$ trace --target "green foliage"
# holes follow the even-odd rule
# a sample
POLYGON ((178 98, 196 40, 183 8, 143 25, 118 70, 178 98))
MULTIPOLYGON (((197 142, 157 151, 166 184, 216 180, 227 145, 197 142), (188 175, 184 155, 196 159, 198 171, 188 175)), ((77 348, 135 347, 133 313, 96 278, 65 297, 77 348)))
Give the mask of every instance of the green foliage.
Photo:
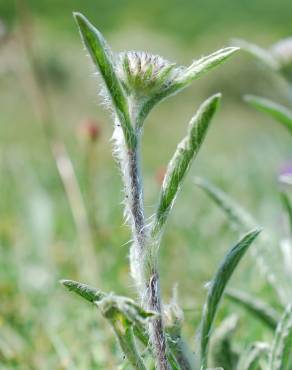
POLYGON ((85 284, 81 283, 71 280, 65 280, 65 279, 60 281, 60 283, 66 287, 69 291, 73 291, 75 293, 79 295, 86 300, 92 303, 99 301, 105 297, 105 293, 102 292, 96 289, 85 284))
POLYGON ((208 288, 208 293, 206 302, 204 307, 200 335, 200 352, 201 370, 203 370, 207 368, 209 342, 212 329, 218 307, 227 284, 241 259, 258 235, 260 230, 256 229, 247 234, 228 252, 210 284, 208 288))
POLYGON ((162 228, 172 207, 183 180, 189 168, 192 161, 196 156, 202 144, 207 132, 210 123, 216 111, 221 96, 218 94, 210 98, 202 104, 195 116, 190 121, 188 134, 179 144, 176 151, 169 164, 163 183, 158 204, 158 208, 155 216, 154 233, 155 235, 162 228))
MULTIPOLYGON (((157 369, 168 370, 170 365, 174 369, 188 370, 193 368, 187 356, 188 350, 180 336, 180 328, 171 326, 168 328, 169 336, 165 332, 162 316, 162 307, 159 287, 158 252, 160 232, 167 218, 181 184, 204 139, 211 120, 217 108, 221 95, 214 95, 201 105, 197 113, 190 122, 188 134, 179 145, 169 165, 162 188, 154 223, 148 236, 144 215, 143 189, 140 172, 140 132, 146 117, 152 108, 163 99, 180 91, 193 81, 228 59, 238 48, 231 47, 223 49, 193 62, 189 67, 178 67, 160 57, 141 52, 126 52, 115 55, 110 49, 100 32, 82 14, 74 13, 84 43, 89 52, 105 83, 115 117, 115 148, 122 172, 126 195, 125 206, 132 232, 133 242, 130 255, 131 269, 141 300, 141 307, 131 300, 113 295, 107 295, 83 284, 70 281, 63 281, 64 285, 90 302, 94 302, 113 327, 123 351, 134 368, 144 369, 145 365, 136 348, 134 341, 134 333, 145 344, 147 336, 149 338, 157 369), (141 328, 141 316, 151 312, 156 313, 149 322, 149 328, 141 328), (118 130, 121 125, 122 131, 118 130)), ((228 255, 214 281, 207 306, 211 308, 211 312, 207 312, 207 327, 214 318, 219 301, 229 278, 247 247, 259 232, 254 232, 247 236, 228 255)))

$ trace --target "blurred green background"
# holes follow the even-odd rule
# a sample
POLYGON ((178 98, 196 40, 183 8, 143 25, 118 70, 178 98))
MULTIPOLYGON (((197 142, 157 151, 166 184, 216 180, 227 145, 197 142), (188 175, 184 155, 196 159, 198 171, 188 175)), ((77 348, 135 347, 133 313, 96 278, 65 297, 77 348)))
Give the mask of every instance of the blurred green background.
MULTIPOLYGON (((83 280, 104 290, 135 297, 135 291, 129 275, 128 258, 129 231, 123 220, 121 180, 111 153, 111 116, 102 106, 98 95, 100 80, 95 74, 81 42, 71 11, 81 11, 101 30, 115 51, 138 49, 160 54, 172 61, 186 65, 196 58, 232 43, 231 38, 243 38, 266 47, 291 34, 292 0, 198 1, 151 0, 145 1, 34 0, 18 1, 17 7, 13 1, 0 0, 0 312, 0 369, 115 369, 123 360, 111 333, 93 308, 63 291, 57 282, 61 278, 83 280), (93 229, 93 247, 98 271, 82 257, 87 241, 81 236, 73 216, 47 140, 50 124, 53 129, 53 140, 64 145, 71 159, 93 229), (96 140, 88 137, 88 128, 93 121, 99 128, 96 140)), ((291 138, 271 120, 253 111, 242 102, 242 94, 249 93, 263 95, 288 105, 286 88, 278 78, 242 52, 231 60, 202 78, 181 94, 164 102, 150 115, 145 128, 142 152, 147 216, 153 213, 159 191, 161 175, 179 140, 184 136, 187 123, 203 99, 218 91, 223 92, 223 103, 197 160, 190 173, 170 219, 161 252, 161 271, 164 300, 169 299, 173 285, 178 281, 181 304, 185 309, 186 335, 193 342, 205 292, 204 283, 210 279, 224 253, 237 238, 237 233, 229 228, 223 215, 193 183, 194 175, 208 178, 228 192, 253 213, 261 225, 275 229, 280 234, 285 233, 278 193, 277 176, 282 167, 291 162, 291 138)), ((252 258, 248 255, 232 280, 233 285, 266 297, 271 301, 277 300, 260 278, 252 258)), ((259 340, 269 336, 260 325, 240 312, 243 321, 236 339, 243 344, 251 338, 259 340)), ((223 304, 219 317, 223 317, 236 308, 223 304)))

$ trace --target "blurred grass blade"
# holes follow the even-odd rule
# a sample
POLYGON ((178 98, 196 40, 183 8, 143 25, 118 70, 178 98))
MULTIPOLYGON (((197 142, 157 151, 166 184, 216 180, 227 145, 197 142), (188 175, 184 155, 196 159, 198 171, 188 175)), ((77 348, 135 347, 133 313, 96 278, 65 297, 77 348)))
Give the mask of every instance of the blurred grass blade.
POLYGON ((91 303, 94 303, 95 301, 99 301, 106 296, 106 294, 90 286, 76 281, 70 280, 61 280, 60 283, 66 287, 69 291, 72 291, 91 303))
POLYGON ((229 300, 230 300, 241 306, 250 313, 257 318, 267 325, 270 329, 275 330, 277 326, 278 322, 280 318, 277 312, 271 307, 264 302, 243 292, 233 289, 228 289, 225 294, 229 300))
POLYGON ((262 367, 261 365, 261 361, 263 358, 267 359, 270 351, 270 348, 268 344, 263 342, 256 342, 249 346, 249 347, 245 352, 244 350, 240 358, 237 366, 237 370, 265 370, 268 368, 266 367, 262 367))
POLYGON ((86 17, 79 13, 74 13, 74 16, 79 28, 82 39, 86 47, 89 52, 93 62, 98 69, 104 81, 111 98, 114 105, 123 130, 126 143, 129 148, 133 149, 136 144, 136 137, 130 120, 128 102, 124 91, 115 71, 114 62, 111 51, 108 45, 100 32, 88 21, 86 17))
POLYGON ((253 219, 251 215, 249 215, 247 211, 242 208, 237 202, 220 189, 210 182, 202 178, 196 177, 195 180, 195 184, 205 191, 205 192, 224 212, 227 216, 231 223, 237 227, 242 230, 246 230, 255 227, 256 223, 253 219))
POLYGON ((217 271, 208 289, 208 293, 206 302, 204 306, 201 325, 200 340, 200 352, 201 370, 205 370, 207 368, 208 350, 212 328, 221 298, 228 282, 241 259, 251 244, 260 233, 260 229, 255 229, 246 234, 226 255, 225 258, 217 271))
MULTIPOLYGON (((202 188, 211 199, 221 208, 228 218, 232 226, 236 226, 239 231, 245 232, 249 229, 256 227, 257 223, 249 213, 227 194, 210 182, 204 179, 199 178, 195 178, 195 184, 202 188)), ((260 235, 260 238, 252 252, 252 254, 261 273, 270 285, 275 291, 284 305, 287 305, 287 293, 286 293, 280 278, 274 271, 270 264, 271 255, 267 254, 272 252, 271 248, 275 249, 273 244, 275 241, 273 236, 266 231, 260 235)))
POLYGON ((154 234, 160 231, 163 226, 172 207, 183 180, 190 166, 192 161, 196 156, 202 144, 208 129, 210 123, 218 106, 221 96, 220 94, 216 94, 204 102, 190 122, 189 127, 189 131, 187 135, 179 144, 175 153, 168 166, 161 190, 154 226, 154 234))
POLYGON ((218 66, 225 61, 236 52, 239 51, 239 47, 226 47, 215 52, 207 56, 195 61, 180 74, 177 79, 170 88, 170 91, 167 93, 173 93, 186 87, 193 81, 209 71, 210 70, 218 66))
POLYGON ((245 51, 272 70, 276 72, 278 71, 280 67, 278 62, 269 51, 254 44, 241 39, 232 39, 231 42, 235 45, 241 48, 241 49, 245 51))
POLYGON ((289 130, 291 134, 292 132, 292 111, 282 105, 279 104, 265 98, 255 96, 251 95, 245 95, 244 98, 245 101, 258 110, 267 114, 276 120, 289 130))
POLYGON ((292 305, 289 304, 286 309, 284 314, 281 319, 277 327, 272 348, 270 360, 270 366, 269 370, 290 370, 292 366, 292 305))
POLYGON ((292 237, 292 205, 288 196, 286 192, 285 191, 281 191, 280 194, 281 200, 284 208, 286 212, 287 213, 290 230, 290 233, 292 237))
POLYGON ((219 365, 223 366, 224 370, 233 370, 235 367, 238 360, 238 354, 234 350, 232 345, 232 341, 234 333, 238 326, 238 316, 233 314, 222 321, 220 325, 214 332, 211 342, 210 351, 211 357, 211 361, 213 366, 219 365))

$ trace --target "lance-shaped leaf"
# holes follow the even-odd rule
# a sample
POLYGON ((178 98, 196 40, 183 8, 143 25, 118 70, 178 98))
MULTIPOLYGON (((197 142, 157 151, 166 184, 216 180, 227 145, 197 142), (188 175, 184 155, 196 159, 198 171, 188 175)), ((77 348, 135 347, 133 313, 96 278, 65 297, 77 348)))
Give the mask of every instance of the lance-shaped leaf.
POLYGON ((129 149, 133 149, 136 144, 136 137, 133 128, 131 124, 128 104, 126 96, 121 84, 116 74, 114 61, 111 50, 100 32, 80 13, 74 13, 74 16, 78 25, 82 39, 91 57, 93 62, 98 69, 104 81, 120 122, 124 135, 126 143, 129 149))
POLYGON ((257 318, 267 325, 270 329, 275 330, 277 326, 278 322, 280 318, 278 314, 274 309, 264 302, 255 297, 249 295, 243 292, 233 289, 228 289, 225 294, 228 299, 237 304, 241 306, 250 313, 257 318))
POLYGON ((284 314, 281 319, 277 327, 273 343, 271 355, 270 360, 270 365, 269 370, 290 370, 292 366, 292 306, 290 303, 286 309, 284 314))
POLYGON ((260 47, 257 45, 246 41, 241 39, 234 39, 233 38, 232 43, 248 53, 262 63, 275 72, 279 70, 280 66, 278 61, 277 60, 270 51, 260 47))
POLYGON ((232 340, 234 333, 237 328, 238 324, 238 315, 232 315, 223 320, 223 321, 220 325, 214 332, 211 342, 211 348, 210 352, 212 365, 215 366, 219 365, 223 366, 224 370, 231 370, 235 369, 238 358, 238 354, 233 348, 232 344, 232 340))
POLYGON ((292 134, 292 111, 291 111, 287 108, 279 104, 265 98, 255 96, 251 95, 246 95, 244 98, 245 101, 258 110, 267 114, 276 120, 289 130, 292 134))
POLYGON ((175 153, 168 166, 166 174, 163 182, 154 224, 153 233, 155 234, 159 232, 164 224, 173 205, 176 196, 180 188, 184 178, 193 160, 196 156, 202 144, 213 116, 218 106, 221 96, 220 94, 216 94, 204 102, 190 122, 189 127, 189 131, 187 135, 179 144, 175 153))
POLYGON ((208 181, 204 179, 196 177, 195 180, 195 184, 204 190, 207 195, 221 208, 228 218, 232 224, 242 230, 250 229, 256 225, 256 223, 253 219, 251 215, 249 215, 247 211, 240 206, 235 200, 230 197, 223 191, 208 181))
POLYGON ((153 95, 154 96, 145 102, 145 103, 139 117, 138 121, 143 121, 151 109, 159 102, 167 97, 177 93, 182 90, 188 86, 195 80, 199 78, 205 74, 212 69, 220 65, 228 59, 235 53, 241 49, 238 47, 228 47, 219 50, 209 55, 196 60, 188 67, 180 67, 174 70, 173 76, 171 80, 165 88, 153 95))
POLYGON ((195 61, 180 74, 178 76, 169 89, 168 93, 173 93, 186 87, 194 80, 200 77, 207 72, 215 67, 216 67, 228 59, 232 55, 241 49, 238 47, 226 47, 228 48, 221 49, 211 54, 200 59, 195 61))
POLYGON ((65 286, 68 290, 73 292, 77 294, 83 298, 91 303, 94 303, 95 301, 99 301, 105 297, 106 293, 102 292, 99 290, 86 284, 81 283, 76 281, 63 279, 65 280, 60 281, 61 284, 65 286))
POLYGON ((248 249, 251 244, 258 235, 260 231, 259 229, 255 229, 247 234, 226 254, 225 258, 216 273, 215 276, 209 285, 207 298, 204 307, 201 325, 200 340, 200 352, 201 370, 205 370, 207 368, 208 350, 212 328, 219 305, 222 296, 228 282, 241 259, 248 249))
POLYGON ((241 355, 236 369, 241 370, 264 370, 268 367, 267 366, 266 364, 265 367, 260 366, 262 361, 268 362, 267 361, 270 350, 270 348, 268 344, 263 342, 256 342, 254 343, 248 347, 246 351, 243 351, 242 355, 241 355))

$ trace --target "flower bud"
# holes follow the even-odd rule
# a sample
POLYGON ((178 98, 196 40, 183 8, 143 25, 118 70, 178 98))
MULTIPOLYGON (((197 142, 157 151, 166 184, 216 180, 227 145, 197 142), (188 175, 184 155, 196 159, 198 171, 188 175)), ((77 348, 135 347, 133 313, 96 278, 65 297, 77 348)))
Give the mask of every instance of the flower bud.
POLYGON ((138 99, 148 98, 161 93, 169 86, 177 74, 178 68, 175 68, 175 64, 168 61, 157 55, 152 55, 145 52, 139 52, 132 51, 120 53, 117 62, 117 73, 128 95, 134 95, 138 99))

